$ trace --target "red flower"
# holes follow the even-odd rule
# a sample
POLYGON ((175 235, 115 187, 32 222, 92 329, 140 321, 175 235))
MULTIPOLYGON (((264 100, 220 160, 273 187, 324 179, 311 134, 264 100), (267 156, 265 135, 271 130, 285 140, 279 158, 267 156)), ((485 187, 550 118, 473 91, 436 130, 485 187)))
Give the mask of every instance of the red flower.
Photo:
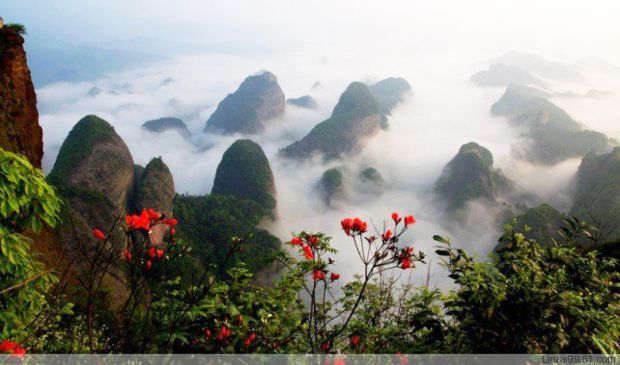
POLYGON ((139 216, 137 215, 126 215, 126 224, 132 229, 143 229, 149 232, 150 226, 150 218, 148 212, 144 208, 142 212, 139 216))
POLYGON ((367 223, 363 221, 359 218, 354 218, 352 225, 352 229, 360 233, 365 233, 367 230, 367 223))
POLYGON ((294 245, 302 245, 302 239, 299 237, 295 237, 291 240, 291 244, 294 245))
POLYGON ((326 352, 330 350, 331 346, 330 344, 326 342, 326 343, 321 344, 321 349, 326 352))
POLYGON ((232 331, 224 326, 222 326, 220 330, 220 332, 217 338, 217 339, 221 341, 231 336, 231 332, 232 331))
POLYGON ((156 247, 152 246, 147 250, 147 255, 152 258, 156 257, 157 253, 155 248, 156 247))
POLYGON ((346 218, 341 221, 341 226, 347 235, 350 235, 350 233, 353 227, 353 219, 351 218, 346 218))
POLYGON ((311 246, 315 246, 318 242, 318 237, 313 235, 308 238, 308 242, 311 246))
POLYGON ((164 254, 164 250, 162 249, 157 249, 156 252, 157 258, 161 259, 162 258, 164 254))
POLYGON ((355 347, 356 346, 359 344, 360 337, 357 335, 353 335, 351 338, 351 345, 355 347))
POLYGON ((255 333, 251 333, 250 336, 247 337, 245 341, 245 346, 249 346, 256 338, 256 334, 255 333))
POLYGON ((125 249, 123 253, 124 256, 128 262, 130 262, 132 258, 132 256, 129 250, 127 249, 125 249))
POLYGON ((19 358, 23 358, 26 352, 25 348, 21 347, 18 343, 12 341, 6 340, 1 342, 0 343, 0 353, 11 354, 11 355, 19 358))
POLYGON ((176 234, 176 230, 174 228, 170 228, 170 235, 173 236, 176 234))
POLYGON ((207 338, 211 338, 212 334, 211 330, 207 328, 207 329, 204 330, 205 336, 207 338))
POLYGON ((391 216, 393 220, 396 223, 394 224, 398 224, 400 223, 402 219, 397 212, 393 212, 391 216))
POLYGON ((407 269, 412 267, 412 261, 408 258, 406 258, 401 261, 401 268, 403 269, 407 269))
POLYGON ((177 225, 178 221, 176 219, 172 218, 168 218, 163 221, 163 223, 170 226, 174 226, 177 225))
POLYGON ((150 219, 154 220, 158 220, 161 216, 161 214, 153 209, 152 208, 148 208, 147 211, 148 214, 150 219))
POLYGON ((313 273, 313 277, 314 281, 324 280, 325 278, 325 273, 321 270, 315 270, 313 273))
POLYGON ((146 260, 145 265, 145 267, 147 271, 151 269, 152 265, 152 262, 150 260, 146 260))
POLYGON ((412 215, 409 215, 404 218, 405 227, 413 224, 417 221, 416 220, 412 215))
POLYGON ((105 241, 106 237, 104 233, 100 230, 98 229, 94 229, 93 232, 93 236, 98 239, 102 241, 105 241))
POLYGON ((388 229, 383 235, 382 233, 382 237, 383 241, 387 241, 391 238, 393 234, 391 230, 388 229))
POLYGON ((330 276, 331 280, 334 281, 339 279, 340 278, 340 274, 334 273, 332 272, 330 276))
POLYGON ((313 260, 314 256, 310 247, 306 245, 304 245, 303 248, 304 253, 306 258, 309 260, 313 260))
POLYGON ((411 246, 407 248, 407 253, 410 255, 412 255, 414 251, 414 247, 412 246, 411 246))

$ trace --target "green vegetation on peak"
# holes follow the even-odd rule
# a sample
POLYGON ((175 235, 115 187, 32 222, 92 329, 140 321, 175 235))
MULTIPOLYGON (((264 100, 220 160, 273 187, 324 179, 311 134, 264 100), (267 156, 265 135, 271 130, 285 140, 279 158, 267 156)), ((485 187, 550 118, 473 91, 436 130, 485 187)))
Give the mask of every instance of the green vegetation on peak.
POLYGON ((330 168, 324 172, 320 180, 319 185, 320 192, 326 205, 331 206, 334 199, 342 198, 344 195, 344 176, 343 172, 341 168, 330 168))
POLYGON ((250 241, 245 244, 242 252, 232 258, 233 262, 244 262, 252 272, 258 272, 264 269, 270 264, 272 257, 281 247, 281 243, 279 239, 268 232, 257 227, 263 218, 264 214, 264 208, 251 199, 243 199, 233 196, 211 195, 199 196, 181 195, 177 194, 174 199, 175 216, 178 220, 178 237, 192 248, 194 255, 200 262, 199 267, 210 266, 218 268, 224 263, 230 246, 231 237, 243 237, 247 235, 251 235, 250 241))
POLYGON ((222 159, 217 168, 212 191, 213 195, 230 195, 244 199, 251 199, 265 209, 266 213, 273 212, 276 207, 276 192, 274 178, 269 162, 262 148, 256 143, 248 139, 241 139, 234 142, 224 153, 222 159))
POLYGON ((563 221, 566 217, 549 204, 543 203, 536 207, 529 209, 522 214, 516 217, 516 224, 515 228, 520 231, 523 231, 527 238, 536 240, 539 243, 544 246, 548 246, 552 244, 554 239, 558 240, 560 239, 559 230, 563 223, 563 221), (529 229, 526 233, 525 226, 529 227, 529 229))
POLYGON ((448 211, 455 211, 464 207, 469 200, 484 199, 491 202, 495 202, 501 193, 509 193, 513 187, 513 183, 501 173, 499 169, 493 168, 493 158, 491 152, 487 149, 474 142, 462 145, 458 153, 444 168, 435 186, 435 190, 446 203, 448 211))
POLYGON ((264 122, 282 117, 285 109, 285 97, 278 83, 276 76, 269 72, 264 72, 246 78, 235 92, 227 96, 218 104, 217 108, 207 121, 205 131, 231 133, 235 132, 253 134, 262 132, 265 127, 264 122))
POLYGON ((350 153, 360 148, 364 139, 378 132, 381 126, 381 117, 378 102, 371 94, 367 86, 360 82, 352 82, 340 97, 338 104, 336 105, 330 118, 318 124, 303 138, 282 149, 280 153, 285 157, 301 159, 309 158, 316 153, 322 154, 324 158, 331 159, 350 153))
POLYGON ((332 114, 332 118, 337 117, 363 117, 374 114, 379 112, 379 105, 377 101, 371 93, 367 85, 360 82, 352 82, 341 95, 337 104, 334 108, 332 114))
POLYGON ((48 177, 51 182, 57 185, 63 185, 71 171, 77 167, 80 162, 89 156, 92 151, 94 145, 107 142, 112 141, 115 136, 118 137, 113 127, 105 120, 95 115, 87 115, 80 120, 72 129, 60 148, 58 155, 53 168, 48 177))

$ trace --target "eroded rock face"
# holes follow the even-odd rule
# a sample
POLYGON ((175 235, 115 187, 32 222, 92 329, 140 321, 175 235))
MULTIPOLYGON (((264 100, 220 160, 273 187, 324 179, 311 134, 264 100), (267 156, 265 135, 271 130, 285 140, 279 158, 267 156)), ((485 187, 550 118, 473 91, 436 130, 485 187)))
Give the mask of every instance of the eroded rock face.
POLYGON ((48 178, 68 201, 72 209, 77 212, 92 226, 107 227, 113 222, 114 218, 125 213, 133 187, 134 177, 134 166, 133 159, 126 145, 110 124, 97 116, 90 115, 83 118, 75 125, 62 145, 53 169, 48 178))
POLYGON ((269 72, 247 77, 235 92, 229 95, 219 103, 217 108, 206 123, 205 131, 216 132, 227 134, 234 133, 256 134, 262 132, 265 128, 265 122, 283 117, 285 109, 285 96, 278 83, 276 76, 269 72))
POLYGON ((136 206, 138 212, 145 208, 153 208, 160 211, 168 216, 172 216, 173 208, 173 202, 175 195, 175 189, 173 176, 167 166, 161 158, 154 158, 148 164, 141 175, 137 189, 136 206))
POLYGON ((43 155, 43 147, 42 130, 38 121, 38 111, 36 105, 36 96, 27 62, 26 55, 23 46, 24 40, 17 32, 3 27, 0 31, 0 148, 25 155, 34 166, 40 167, 43 155))
POLYGON ((297 141, 280 151, 282 156, 290 158, 303 159, 310 158, 315 154, 319 154, 328 159, 335 158, 357 151, 362 147, 365 140, 378 132, 381 128, 381 117, 379 104, 371 94, 367 86, 359 82, 353 82, 347 88, 340 98, 334 109, 331 117, 315 126, 303 139, 297 141))
POLYGON ((254 142, 248 139, 235 141, 225 152, 220 163, 217 168, 212 193, 216 195, 230 195, 238 198, 249 199, 254 201, 264 208, 266 212, 273 212, 275 218, 276 200, 276 191, 274 177, 268 160, 261 147, 254 142))

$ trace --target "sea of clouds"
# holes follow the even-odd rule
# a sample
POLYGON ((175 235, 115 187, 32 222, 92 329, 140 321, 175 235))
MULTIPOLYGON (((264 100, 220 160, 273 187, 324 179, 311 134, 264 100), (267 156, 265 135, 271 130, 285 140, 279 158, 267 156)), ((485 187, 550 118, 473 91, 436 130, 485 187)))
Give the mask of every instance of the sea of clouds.
MULTIPOLYGON (((145 165, 153 157, 160 156, 173 172, 177 193, 206 194, 211 190, 216 168, 225 150, 238 138, 250 138, 261 145, 268 157, 276 180, 279 220, 266 227, 284 241, 290 239, 291 233, 303 230, 324 232, 334 238, 333 244, 340 251, 336 258, 337 268, 347 279, 359 271, 355 250, 339 228, 340 219, 358 215, 380 230, 392 211, 416 215, 417 223, 404 237, 403 243, 430 254, 431 282, 438 286, 445 277, 434 253, 433 234, 450 236, 456 245, 481 258, 485 257, 496 244, 501 230, 495 219, 497 212, 479 203, 472 202, 467 220, 458 224, 447 222, 434 201, 433 187, 442 169, 464 143, 474 141, 491 150, 498 167, 521 187, 561 210, 570 209, 574 176, 581 160, 571 159, 552 166, 537 166, 515 159, 510 150, 520 139, 519 131, 509 127, 507 119, 491 116, 490 107, 504 92, 503 88, 481 88, 469 81, 470 75, 488 66, 485 60, 495 55, 463 53, 450 58, 440 51, 432 53, 413 50, 394 52, 327 52, 297 49, 253 57, 211 54, 178 56, 167 62, 110 75, 104 79, 76 84, 58 83, 37 90, 45 150, 43 166, 46 173, 51 170, 61 144, 75 123, 86 114, 95 114, 110 122, 127 144, 137 164, 145 165), (329 117, 342 92, 351 81, 374 82, 390 76, 405 77, 413 87, 413 95, 396 109, 388 119, 391 127, 370 139, 362 152, 339 162, 282 160, 277 151, 307 134, 317 123, 329 117), (287 98, 310 94, 318 101, 319 109, 309 110, 288 105, 284 118, 270 122, 264 134, 224 136, 203 132, 206 121, 221 100, 236 89, 244 77, 267 69, 276 75, 287 98), (316 194, 316 185, 325 169, 342 165, 354 176, 365 167, 377 168, 389 184, 385 194, 375 197, 350 189, 347 200, 328 210, 316 194), (180 117, 193 133, 188 141, 173 131, 157 134, 140 128, 145 121, 165 116, 180 117), (104 90, 94 97, 86 95, 93 86, 104 90), (317 80, 322 84, 319 88, 311 87, 317 80), (170 77, 171 83, 162 83, 170 77)), ((619 75, 583 66, 579 69, 590 79, 588 85, 553 85, 554 91, 571 91, 582 93, 593 87, 617 92, 604 98, 558 97, 552 99, 586 126, 620 139, 618 96, 619 75)), ((427 274, 425 269, 415 271, 414 281, 422 281, 427 274)))

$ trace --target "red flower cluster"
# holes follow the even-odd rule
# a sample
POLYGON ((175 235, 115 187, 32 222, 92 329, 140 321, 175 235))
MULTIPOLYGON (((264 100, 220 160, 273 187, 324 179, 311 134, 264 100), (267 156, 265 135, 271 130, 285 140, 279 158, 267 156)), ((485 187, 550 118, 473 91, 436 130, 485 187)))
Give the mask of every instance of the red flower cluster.
POLYGON ((246 347, 250 345, 256 338, 256 334, 255 333, 251 333, 246 339, 244 343, 246 347))
POLYGON ((392 231, 388 229, 387 231, 382 234, 382 240, 384 241, 388 241, 393 235, 392 231))
POLYGON ((9 340, 5 340, 5 341, 0 342, 0 353, 6 354, 10 354, 14 356, 19 358, 23 358, 26 353, 26 349, 22 347, 17 343, 9 340))
POLYGON ((162 258, 164 254, 164 250, 160 249, 157 249, 153 246, 151 246, 147 251, 147 255, 151 258, 156 258, 160 259, 162 258))
POLYGON ((341 226, 347 235, 351 235, 352 232, 362 234, 366 232, 368 228, 367 223, 363 221, 359 218, 346 218, 341 221, 341 226))
POLYGON ((314 259, 314 255, 310 247, 311 246, 304 245, 303 248, 304 253, 305 257, 309 260, 313 260, 314 259))
POLYGON ((102 241, 104 241, 106 240, 106 236, 105 235, 102 231, 98 229, 94 229, 93 232, 93 236, 98 239, 102 241))
POLYGON ((324 280, 325 278, 325 272, 324 272, 321 270, 314 270, 313 275, 314 282, 315 281, 324 280))
POLYGON ((350 340, 351 340, 351 345, 354 347, 358 346, 360 339, 361 338, 357 335, 353 335, 350 340))
POLYGON ((231 336, 232 331, 225 326, 222 326, 218 335, 216 338, 219 341, 223 341, 227 339, 227 338, 231 336))
POLYGON ((123 256, 125 257, 128 262, 131 262, 132 258, 131 252, 127 249, 126 248, 123 252, 123 256))
POLYGON ((332 272, 330 276, 330 279, 333 281, 335 281, 339 279, 340 278, 340 274, 334 273, 332 272))
POLYGON ((146 209, 144 209, 140 215, 127 215, 125 219, 127 226, 131 229, 142 229, 146 231, 150 231, 151 221, 151 217, 146 209))
POLYGON ((295 246, 296 245, 300 245, 300 247, 303 243, 302 238, 298 237, 294 237, 291 241, 291 244, 295 246))
POLYGON ((403 269, 408 269, 413 267, 413 262, 411 259, 414 249, 413 247, 409 247, 407 248, 402 250, 399 259, 399 266, 403 269))

